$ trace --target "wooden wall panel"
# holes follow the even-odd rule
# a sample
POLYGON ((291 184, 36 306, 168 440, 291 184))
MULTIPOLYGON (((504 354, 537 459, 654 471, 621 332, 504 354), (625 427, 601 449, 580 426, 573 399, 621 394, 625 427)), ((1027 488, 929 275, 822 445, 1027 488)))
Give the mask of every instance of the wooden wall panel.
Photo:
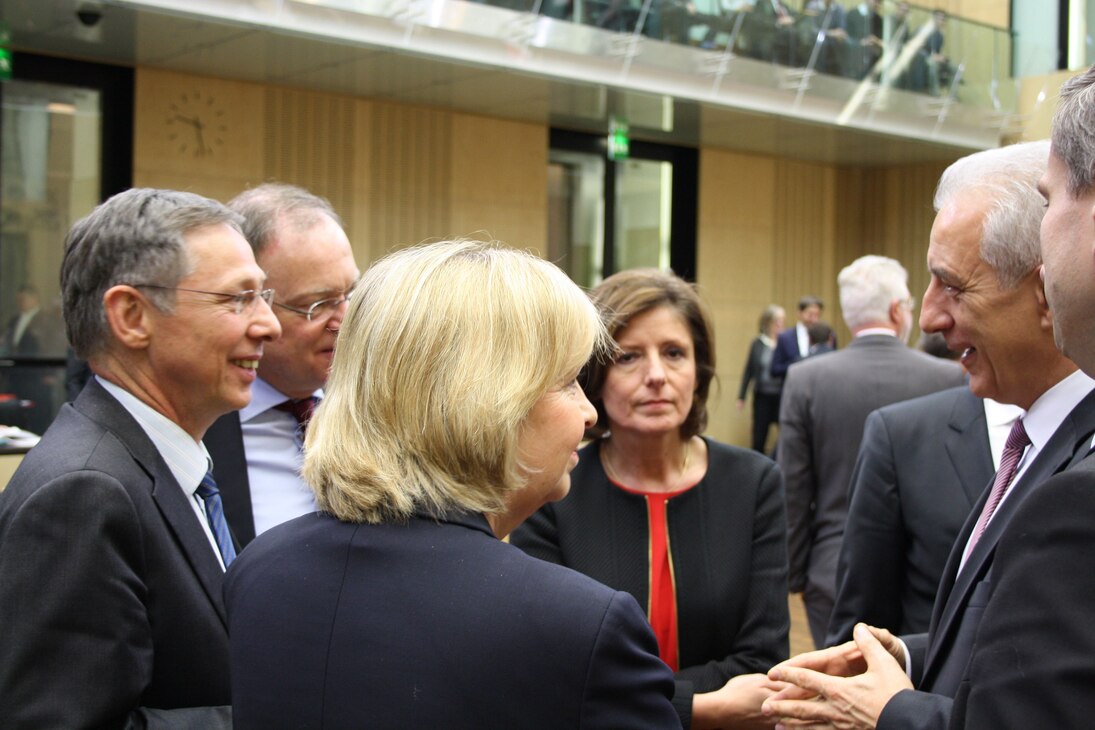
POLYGON ((372 107, 371 167, 366 173, 370 179, 370 218, 368 225, 370 243, 374 258, 388 251, 425 241, 448 238, 454 234, 451 217, 452 145, 453 113, 387 103, 375 102, 372 107))
POLYGON ((778 205, 775 196, 775 161, 769 158, 703 149, 700 159, 697 271, 701 294, 710 306, 714 317, 717 370, 720 386, 710 394, 708 433, 717 439, 731 443, 748 445, 751 419, 748 410, 740 413, 735 406, 742 369, 761 309, 773 299, 776 260, 773 233, 778 205))
POLYGON ((270 87, 266 89, 266 112, 263 119, 264 132, 263 160, 264 179, 295 184, 327 198, 343 220, 348 231, 354 231, 357 212, 353 204, 356 171, 354 155, 348 153, 348 148, 354 139, 357 106, 351 97, 270 87))
POLYGON ((543 256, 547 256, 547 199, 548 135, 545 126, 467 115, 454 115, 452 136, 451 195, 451 234, 497 239, 517 248, 534 250, 543 256))

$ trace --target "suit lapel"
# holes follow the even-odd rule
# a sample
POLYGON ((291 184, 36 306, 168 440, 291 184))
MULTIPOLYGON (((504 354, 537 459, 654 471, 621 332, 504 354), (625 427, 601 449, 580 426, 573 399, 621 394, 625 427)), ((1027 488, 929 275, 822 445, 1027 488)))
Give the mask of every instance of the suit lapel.
POLYGON ((967 390, 954 403, 948 430, 944 438, 944 446, 971 509, 978 500, 986 485, 983 474, 992 474, 994 470, 992 462, 983 402, 967 390), (974 450, 970 448, 971 440, 975 441, 978 447, 974 450))
POLYGON ((975 547, 962 570, 958 572, 961 555, 989 493, 987 487, 966 521, 949 557, 933 612, 930 637, 921 684, 925 683, 933 672, 941 647, 948 645, 949 635, 966 605, 972 588, 984 577, 990 567, 998 539, 1027 494, 1050 476, 1062 470, 1071 463, 1076 452, 1089 443, 1095 427, 1095 391, 1092 391, 1069 413, 1027 470, 1010 489, 1010 493, 1001 505, 975 547))
POLYGON ((124 407, 92 378, 73 406, 105 429, 113 433, 124 444, 135 461, 151 480, 151 495, 167 525, 221 620, 227 626, 222 596, 223 572, 197 516, 162 457, 140 426, 124 407))

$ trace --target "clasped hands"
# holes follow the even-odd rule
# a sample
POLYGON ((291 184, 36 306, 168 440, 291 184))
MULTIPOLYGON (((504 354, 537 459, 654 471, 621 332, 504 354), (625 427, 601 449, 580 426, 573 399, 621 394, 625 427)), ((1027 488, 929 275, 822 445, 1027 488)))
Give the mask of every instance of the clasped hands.
POLYGON ((812 728, 832 728, 840 730, 873 730, 886 703, 901 690, 913 688, 904 668, 904 652, 899 641, 888 631, 858 623, 854 630, 853 641, 834 647, 801 654, 777 665, 768 672, 771 681, 787 683, 785 687, 763 701, 762 712, 772 720, 778 720, 777 728, 808 726, 812 728))
POLYGON ((830 728, 841 730, 873 730, 885 704, 898 692, 912 687, 904 669, 904 652, 898 640, 888 631, 858 624, 854 632, 854 640, 838 646, 801 654, 775 666, 767 674, 738 675, 717 691, 694 695, 692 730, 722 728, 737 730, 801 727, 830 728))

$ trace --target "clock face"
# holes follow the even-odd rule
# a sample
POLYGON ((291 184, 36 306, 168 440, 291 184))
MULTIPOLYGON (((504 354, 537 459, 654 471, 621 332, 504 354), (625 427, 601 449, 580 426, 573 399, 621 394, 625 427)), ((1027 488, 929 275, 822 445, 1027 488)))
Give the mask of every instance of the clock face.
POLYGON ((217 102, 213 95, 197 91, 183 93, 168 105, 166 117, 167 140, 173 144, 179 153, 197 158, 210 157, 224 145, 224 138, 227 128, 224 109, 217 102))

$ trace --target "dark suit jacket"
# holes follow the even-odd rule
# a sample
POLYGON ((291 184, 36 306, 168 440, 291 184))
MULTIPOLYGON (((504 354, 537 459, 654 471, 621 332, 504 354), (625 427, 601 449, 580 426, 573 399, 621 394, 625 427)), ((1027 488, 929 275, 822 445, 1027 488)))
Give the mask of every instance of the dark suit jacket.
POLYGON ((239 412, 233 411, 219 418, 208 430, 203 439, 214 465, 214 475, 221 493, 225 516, 235 538, 242 547, 246 547, 255 537, 255 527, 246 456, 241 427, 239 412))
POLYGON ((951 714, 951 726, 979 730, 1025 730, 1029 728, 1089 728, 1095 713, 1095 633, 1091 628, 1091 608, 1095 603, 1095 458, 1088 457, 1072 468, 1046 481, 1023 502, 999 540, 995 559, 998 578, 991 602, 986 605, 967 681, 960 685, 951 714))
MULTIPOLYGON (((62 728, 119 727, 140 707, 168 709, 229 704, 228 643, 221 593, 223 574, 208 539, 170 470, 135 419, 93 379, 73 404, 66 404, 39 444, 25 458, 0 498, 0 622, 5 636, 0 643, 0 728, 62 728)), ((209 718, 193 727, 215 727, 209 718)))
POLYGON ((781 405, 778 462, 784 476, 787 494, 790 568, 789 580, 792 591, 803 591, 808 581, 825 595, 835 596, 837 561, 847 513, 848 488, 868 413, 882 406, 964 384, 964 373, 957 364, 935 358, 910 348, 894 336, 870 335, 854 339, 845 349, 795 364, 787 373, 781 405))
POLYGON ((526 728, 680 728, 680 720, 671 703, 672 673, 657 657, 655 640, 635 600, 568 569, 538 560, 495 538, 482 515, 412 518, 408 524, 356 525, 317 513, 290 520, 260 535, 230 567, 224 587, 230 623, 235 726, 237 730, 277 728, 526 728))
POLYGON ((792 326, 780 333, 777 337, 770 368, 771 375, 775 377, 784 377, 790 365, 803 358, 799 350, 796 326, 792 326))
POLYGON ((850 640, 855 623, 861 621, 903 634, 927 631, 940 578, 954 542, 972 508, 994 473, 983 402, 964 385, 879 409, 868 416, 850 487, 848 515, 838 569, 837 595, 826 644, 833 645, 850 640))
POLYGON ((1011 488, 1011 492, 994 515, 960 573, 958 569, 966 543, 988 496, 987 489, 974 507, 956 541, 942 576, 928 634, 903 637, 909 649, 914 681, 919 691, 906 690, 899 693, 884 707, 877 728, 946 728, 951 717, 952 701, 963 682, 969 679, 970 659, 974 652, 981 620, 995 590, 995 560, 997 543, 1014 515, 1034 489, 1086 452, 1095 429, 1095 394, 1094 390, 1080 402, 1066 418, 1028 469, 1011 488))

